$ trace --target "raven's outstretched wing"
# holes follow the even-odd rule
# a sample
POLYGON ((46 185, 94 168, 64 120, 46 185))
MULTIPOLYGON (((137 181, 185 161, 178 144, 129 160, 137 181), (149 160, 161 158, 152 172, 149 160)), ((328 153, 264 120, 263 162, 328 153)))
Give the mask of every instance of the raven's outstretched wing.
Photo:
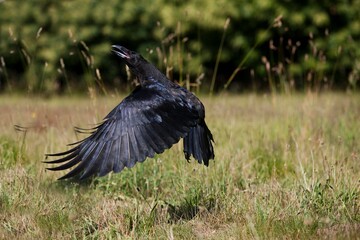
POLYGON ((63 163, 57 167, 47 168, 50 170, 65 170, 78 165, 60 179, 75 177, 79 177, 83 179, 95 174, 103 176, 112 171, 119 172, 125 167, 132 168, 136 162, 142 162, 148 157, 153 157, 155 153, 161 153, 187 135, 191 128, 197 124, 199 117, 198 110, 188 104, 185 94, 179 94, 175 96, 168 91, 162 85, 152 84, 145 87, 138 87, 105 117, 103 123, 96 127, 91 135, 85 139, 75 144, 75 147, 67 151, 54 154, 49 154, 46 156, 56 156, 62 158, 55 160, 45 162, 50 164, 63 163))

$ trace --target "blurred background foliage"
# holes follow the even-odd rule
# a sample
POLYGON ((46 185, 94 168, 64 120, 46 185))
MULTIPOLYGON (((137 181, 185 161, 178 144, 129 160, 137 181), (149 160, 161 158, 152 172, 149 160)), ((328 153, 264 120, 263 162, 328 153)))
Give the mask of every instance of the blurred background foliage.
POLYGON ((58 93, 79 92, 91 89, 106 93, 110 89, 120 91, 126 90, 130 82, 123 65, 110 51, 111 44, 120 44, 139 52, 163 71, 172 79, 189 88, 194 88, 198 91, 211 92, 225 89, 233 91, 262 91, 283 92, 330 89, 355 89, 359 87, 360 55, 360 0, 317 0, 292 1, 288 0, 221 0, 217 1, 203 0, 161 0, 147 1, 143 0, 73 1, 38 0, 34 1, 12 1, 2 0, 0 4, 0 90, 4 92, 58 93))

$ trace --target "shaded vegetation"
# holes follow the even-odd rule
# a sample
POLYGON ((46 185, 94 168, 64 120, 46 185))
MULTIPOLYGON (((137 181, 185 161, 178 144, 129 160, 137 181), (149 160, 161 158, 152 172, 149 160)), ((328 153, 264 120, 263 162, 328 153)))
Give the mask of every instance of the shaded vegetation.
POLYGON ((139 51, 165 72, 171 78, 190 88, 205 91, 227 88, 231 90, 267 90, 283 92, 308 89, 319 91, 325 88, 353 89, 359 87, 360 53, 359 1, 332 1, 328 0, 299 2, 272 0, 265 1, 261 0, 250 1, 234 0, 212 1, 203 0, 179 1, 158 0, 154 1, 60 1, 38 0, 34 1, 0 1, 0 89, 10 91, 53 92, 69 92, 87 89, 104 92, 115 87, 120 90, 124 90, 128 84, 126 75, 109 51, 111 44, 120 43, 129 48, 139 51))

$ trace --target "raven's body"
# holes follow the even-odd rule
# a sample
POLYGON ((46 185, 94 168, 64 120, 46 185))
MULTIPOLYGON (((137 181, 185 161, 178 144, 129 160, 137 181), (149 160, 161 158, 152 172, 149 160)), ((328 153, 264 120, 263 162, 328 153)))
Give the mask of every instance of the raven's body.
POLYGON ((144 59, 138 54, 120 46, 113 46, 113 51, 124 60, 141 84, 105 117, 103 122, 97 127, 91 135, 80 142, 73 148, 68 151, 56 154, 51 154, 47 156, 59 156, 63 157, 46 163, 64 163, 58 167, 48 168, 52 170, 64 170, 79 164, 62 178, 78 177, 82 179, 95 174, 102 176, 112 171, 119 172, 125 167, 131 168, 138 162, 142 162, 148 157, 152 157, 157 153, 161 153, 184 137, 184 151, 185 157, 188 161, 191 155, 201 163, 208 165, 210 159, 214 159, 214 153, 212 143, 213 137, 205 122, 205 110, 203 105, 197 97, 184 88, 170 81, 155 67, 144 59))

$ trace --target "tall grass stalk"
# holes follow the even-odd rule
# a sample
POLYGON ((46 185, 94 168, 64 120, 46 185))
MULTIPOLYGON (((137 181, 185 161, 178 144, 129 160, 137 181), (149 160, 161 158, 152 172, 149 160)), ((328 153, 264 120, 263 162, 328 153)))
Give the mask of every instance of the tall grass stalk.
MULTIPOLYGON (((265 40, 264 37, 260 37, 255 43, 251 49, 247 53, 240 63, 239 64, 235 69, 227 81, 224 86, 223 91, 227 90, 229 86, 232 82, 237 74, 241 69, 253 52, 258 46, 260 44, 265 40)), ((282 23, 281 22, 282 17, 281 15, 274 19, 274 20, 268 27, 265 31, 263 35, 264 36, 266 36, 266 33, 269 32, 272 27, 276 27, 281 26, 282 23)))
MULTIPOLYGON (((7 86, 7 88, 10 92, 12 91, 12 87, 8 76, 6 65, 4 57, 1 56, 0 59, 0 76, 2 75, 1 79, 5 79, 4 82, 6 82, 7 86)), ((1 89, 1 88, 5 88, 5 86, 1 86, 2 82, 0 80, 0 91, 1 89)))
POLYGON ((230 23, 230 18, 227 18, 224 25, 223 32, 219 48, 215 64, 214 71, 211 82, 210 90, 209 92, 210 96, 212 96, 214 91, 215 83, 217 75, 218 68, 220 61, 222 51, 224 43, 226 32, 227 29, 230 23))
POLYGON ((176 31, 177 45, 176 43, 177 53, 177 60, 179 72, 179 81, 180 85, 184 85, 183 84, 183 48, 182 44, 183 45, 181 37, 181 23, 182 22, 178 21, 176 31))
POLYGON ((60 68, 59 70, 64 77, 67 90, 71 95, 72 90, 71 92, 71 89, 70 84, 68 76, 63 58, 60 58, 59 64, 60 62, 60 68))

